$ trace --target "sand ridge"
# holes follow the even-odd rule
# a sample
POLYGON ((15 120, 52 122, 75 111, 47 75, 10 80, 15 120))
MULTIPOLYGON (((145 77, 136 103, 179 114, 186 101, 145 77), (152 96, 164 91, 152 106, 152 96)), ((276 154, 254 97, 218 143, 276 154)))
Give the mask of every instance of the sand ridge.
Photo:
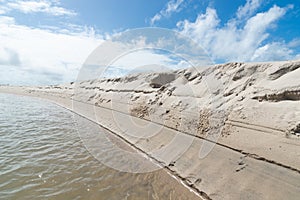
MULTIPOLYGON (((133 144, 161 162, 174 173, 204 196, 211 199, 297 199, 300 186, 300 154, 299 150, 300 142, 300 61, 284 61, 286 62, 252 63, 230 63, 206 67, 193 68, 161 73, 133 74, 125 77, 85 81, 53 86, 27 87, 14 87, 0 86, 0 92, 8 92, 41 97, 54 101, 72 109, 72 100, 88 106, 94 107, 98 120, 103 126, 125 138, 133 144), (190 148, 182 154, 176 155, 176 147, 170 147, 166 153, 157 155, 152 153, 167 146, 175 133, 183 138, 196 138, 190 148), (163 128, 155 134, 149 130, 142 129, 139 131, 131 129, 121 120, 126 120, 130 115, 138 125, 151 122, 163 128), (217 143, 209 154, 205 158, 199 159, 199 150, 205 141, 209 143, 217 143), (138 135, 142 132, 150 137, 140 139, 124 133, 122 128, 126 128, 138 135), (264 182, 263 188, 258 186, 258 182, 264 182), (112 116, 111 110, 117 111, 112 116)), ((90 115, 84 111, 74 110, 83 115, 90 115)))

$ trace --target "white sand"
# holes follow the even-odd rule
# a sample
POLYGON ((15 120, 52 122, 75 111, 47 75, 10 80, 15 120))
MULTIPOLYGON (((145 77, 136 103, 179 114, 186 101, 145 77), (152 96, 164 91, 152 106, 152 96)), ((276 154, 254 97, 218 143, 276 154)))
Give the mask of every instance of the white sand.
POLYGON ((7 92, 46 98, 89 118, 108 128, 157 160, 163 163, 189 185, 200 193, 212 199, 299 199, 300 187, 300 61, 290 61, 271 63, 231 63, 205 68, 179 70, 174 72, 131 75, 126 77, 111 79, 88 81, 78 83, 44 87, 14 87, 0 86, 0 92, 7 92), (205 158, 198 158, 205 155, 205 151, 201 151, 204 142, 209 150, 210 144, 208 140, 218 142, 205 158), (184 149, 184 143, 191 139, 195 140, 189 149, 184 149), (172 140, 176 134, 177 140, 172 140), (138 138, 142 134, 145 138, 138 138), (155 122, 149 125, 149 121, 155 122))

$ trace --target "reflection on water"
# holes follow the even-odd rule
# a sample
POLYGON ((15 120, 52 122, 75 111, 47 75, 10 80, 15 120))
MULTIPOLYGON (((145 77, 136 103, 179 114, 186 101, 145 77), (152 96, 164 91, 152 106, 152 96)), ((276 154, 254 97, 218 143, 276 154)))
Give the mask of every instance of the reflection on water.
MULTIPOLYGON (((36 99, 31 98, 5 94, 0 94, 0 199, 117 199, 198 199, 200 198, 180 184, 163 170, 142 174, 135 174, 120 172, 107 167, 103 165, 88 153, 77 134, 76 127, 72 119, 72 113, 56 105, 36 99)), ((113 158, 114 155, 107 153, 107 159, 113 158)))

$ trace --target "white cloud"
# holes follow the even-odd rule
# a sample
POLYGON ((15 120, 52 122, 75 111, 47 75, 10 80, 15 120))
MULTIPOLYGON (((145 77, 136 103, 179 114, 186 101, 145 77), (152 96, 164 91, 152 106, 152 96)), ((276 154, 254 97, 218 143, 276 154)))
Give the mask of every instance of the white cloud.
POLYGON ((293 40, 288 43, 288 47, 292 48, 299 47, 300 47, 300 38, 294 38, 293 40))
POLYGON ((269 61, 276 60, 279 58, 281 58, 290 59, 292 54, 293 54, 293 51, 286 46, 286 44, 278 42, 272 42, 274 43, 270 43, 258 48, 254 53, 252 57, 253 60, 265 61, 269 61))
MULTIPOLYGON (((122 76, 133 73, 150 72, 164 71, 173 69, 178 69, 178 62, 170 57, 170 55, 161 53, 148 49, 141 49, 141 50, 130 52, 124 55, 116 60, 110 64, 110 67, 106 68, 102 74, 103 77, 111 77, 122 76)), ((188 67, 187 63, 185 67, 188 67)))
POLYGON ((130 52, 130 53, 123 56, 113 63, 111 65, 115 66, 129 70, 135 70, 136 68, 140 68, 144 66, 151 65, 159 65, 167 67, 165 68, 169 67, 170 69, 174 69, 174 66, 171 65, 175 62, 168 54, 156 52, 152 50, 140 50, 138 51, 130 52))
POLYGON ((20 59, 18 53, 13 50, 12 50, 8 48, 4 47, 5 48, 0 48, 0 65, 4 64, 7 65, 12 65, 16 66, 20 65, 20 59))
POLYGON ((162 10, 153 17, 150 20, 150 24, 152 25, 157 21, 161 20, 162 17, 169 17, 172 13, 177 12, 181 11, 180 10, 180 7, 184 1, 185 0, 172 0, 168 2, 165 9, 162 10))
MULTIPOLYGON (((21 0, 21 1, 14 0, 9 2, 4 6, 2 6, 2 12, 5 13, 12 10, 16 10, 26 14, 31 13, 45 13, 56 16, 72 16, 76 15, 76 12, 64 8, 59 6, 59 1, 43 0, 35 0, 25 1, 21 0)), ((1 8, 0 11, 1 13, 1 8)))
POLYGON ((155 16, 150 19, 150 23, 152 26, 155 22, 160 20, 162 16, 160 15, 162 14, 157 13, 155 16))
POLYGON ((0 79, 1 82, 7 82, 17 84, 49 84, 66 82, 76 79, 77 74, 79 69, 89 54, 103 41, 101 36, 95 34, 93 29, 90 29, 83 27, 81 32, 69 30, 65 30, 62 32, 52 31, 48 29, 34 28, 16 24, 13 18, 5 17, 0 17, 0 70, 1 68, 0 79))
POLYGON ((287 45, 283 43, 273 42, 267 43, 267 39, 269 38, 269 30, 275 27, 277 21, 284 16, 288 9, 292 8, 290 5, 283 8, 275 5, 265 12, 261 12, 251 16, 255 9, 257 9, 260 1, 254 0, 252 1, 247 1, 246 5, 241 7, 238 9, 236 18, 231 19, 222 25, 215 9, 207 8, 206 13, 198 15, 197 19, 193 22, 185 20, 177 23, 177 26, 180 32, 190 37, 197 41, 209 54, 213 60, 217 60, 218 62, 237 61, 256 61, 278 59, 293 59, 293 51, 288 49, 287 45))
POLYGON ((1 14, 6 14, 7 13, 9 9, 2 3, 6 2, 4 0, 0 0, 0 14, 3 15, 1 14))
POLYGON ((240 19, 244 17, 252 15, 260 6, 262 2, 262 0, 247 0, 246 4, 244 6, 240 6, 238 9, 237 13, 237 17, 240 19))
POLYGON ((0 15, 5 14, 6 13, 6 9, 0 6, 0 15))
POLYGON ((4 16, 0 16, 0 24, 14 24, 15 23, 15 19, 12 17, 4 16))
POLYGON ((169 14, 173 12, 177 12, 179 8, 179 7, 183 2, 183 0, 176 0, 178 1, 173 0, 173 1, 168 2, 166 10, 164 12, 167 14, 169 14))

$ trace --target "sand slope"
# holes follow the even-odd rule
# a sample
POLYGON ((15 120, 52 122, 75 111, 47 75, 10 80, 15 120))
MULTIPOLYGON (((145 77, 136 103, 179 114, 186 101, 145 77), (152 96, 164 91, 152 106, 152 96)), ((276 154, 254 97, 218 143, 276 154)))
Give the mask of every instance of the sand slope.
POLYGON ((188 185, 204 197, 212 199, 299 199, 300 190, 300 61, 289 61, 272 63, 231 63, 207 67, 192 68, 171 72, 144 74, 137 74, 119 78, 94 80, 62 85, 42 87, 0 87, 0 92, 9 92, 42 97, 52 100, 85 116, 116 133, 153 158, 162 163, 188 185), (187 149, 183 149, 185 141, 193 141, 187 149))

